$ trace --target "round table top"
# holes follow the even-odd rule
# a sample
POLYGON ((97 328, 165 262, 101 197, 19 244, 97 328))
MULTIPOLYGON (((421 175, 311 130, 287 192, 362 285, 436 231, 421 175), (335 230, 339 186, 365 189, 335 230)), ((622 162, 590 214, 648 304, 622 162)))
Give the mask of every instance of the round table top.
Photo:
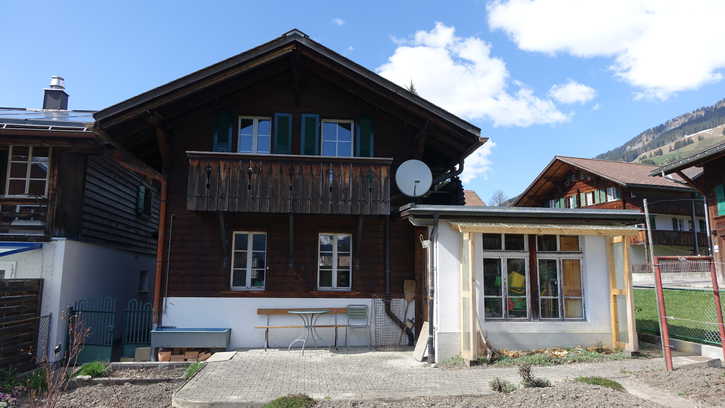
POLYGON ((287 312, 290 314, 320 314, 329 313, 329 310, 324 310, 320 309, 322 310, 293 310, 287 312))

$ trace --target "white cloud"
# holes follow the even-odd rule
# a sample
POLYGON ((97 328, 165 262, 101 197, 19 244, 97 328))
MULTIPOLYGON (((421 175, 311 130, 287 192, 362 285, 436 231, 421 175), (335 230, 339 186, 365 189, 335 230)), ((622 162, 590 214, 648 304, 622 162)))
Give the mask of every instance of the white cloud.
POLYGON ((490 169, 491 163, 489 158, 492 148, 497 145, 491 140, 490 140, 480 147, 465 159, 464 166, 464 170, 460 177, 463 183, 469 183, 480 176, 487 180, 487 175, 490 169))
POLYGON ((579 57, 608 57, 613 59, 610 69, 618 77, 637 89, 636 96, 664 99, 679 91, 690 90, 722 78, 721 70, 725 67, 725 49, 719 41, 725 37, 725 2, 721 0, 494 0, 487 5, 489 27, 506 31, 520 49, 552 54, 560 52, 579 57))
POLYGON ((527 126, 539 124, 566 122, 570 117, 558 110, 553 101, 535 96, 533 90, 519 82, 513 80, 514 90, 509 90, 509 73, 503 60, 491 56, 491 45, 477 37, 460 38, 455 35, 455 28, 439 22, 429 31, 417 31, 412 38, 405 40, 393 38, 397 47, 387 63, 377 68, 378 74, 406 88, 412 82, 421 96, 460 116, 470 119, 491 119, 495 126, 527 126))
POLYGON ((591 109, 593 110, 591 111, 598 111, 601 107, 599 103, 597 103, 593 105, 591 109))
POLYGON ((569 80, 566 84, 556 84, 550 89, 549 94, 553 99, 561 103, 567 104, 578 103, 585 103, 596 97, 596 90, 586 85, 577 82, 573 80, 569 80))
POLYGON ((349 52, 350 52, 354 51, 354 47, 352 46, 348 46, 346 50, 349 52))
POLYGON ((343 18, 336 17, 331 20, 331 22, 334 24, 338 26, 341 26, 345 24, 345 20, 341 19, 343 18))

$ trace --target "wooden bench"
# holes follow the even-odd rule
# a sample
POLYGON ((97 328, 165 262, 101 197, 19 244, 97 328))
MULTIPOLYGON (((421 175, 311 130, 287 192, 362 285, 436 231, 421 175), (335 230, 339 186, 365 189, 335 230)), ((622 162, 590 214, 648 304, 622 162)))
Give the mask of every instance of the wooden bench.
POLYGON ((266 316, 266 325, 254 327, 258 329, 265 329, 265 352, 269 347, 269 329, 300 329, 306 327, 303 325, 270 325, 270 316, 285 315, 290 315, 289 311, 304 311, 327 310, 326 314, 330 314, 334 316, 335 320, 335 324, 318 325, 314 325, 314 328, 334 328, 334 347, 337 348, 337 329, 346 327, 346 325, 341 325, 337 324, 337 317, 338 315, 347 313, 347 308, 328 308, 323 307, 319 308, 261 308, 257 309, 257 314, 266 316))

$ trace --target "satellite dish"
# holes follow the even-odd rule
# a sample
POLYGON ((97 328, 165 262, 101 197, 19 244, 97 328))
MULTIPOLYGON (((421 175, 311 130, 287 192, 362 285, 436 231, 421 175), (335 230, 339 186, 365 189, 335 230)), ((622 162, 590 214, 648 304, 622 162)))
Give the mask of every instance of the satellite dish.
POLYGON ((397 169, 395 177, 396 184, 400 191, 407 196, 412 197, 419 197, 427 193, 432 184, 432 174, 428 166, 421 161, 412 159, 404 162, 397 169))

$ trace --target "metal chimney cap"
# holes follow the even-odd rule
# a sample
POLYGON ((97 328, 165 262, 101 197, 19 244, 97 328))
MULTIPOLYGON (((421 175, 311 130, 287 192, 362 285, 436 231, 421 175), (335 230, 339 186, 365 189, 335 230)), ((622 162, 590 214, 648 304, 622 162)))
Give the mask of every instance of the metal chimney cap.
POLYGON ((60 76, 56 75, 52 75, 50 81, 50 87, 54 89, 64 89, 64 78, 60 76))

